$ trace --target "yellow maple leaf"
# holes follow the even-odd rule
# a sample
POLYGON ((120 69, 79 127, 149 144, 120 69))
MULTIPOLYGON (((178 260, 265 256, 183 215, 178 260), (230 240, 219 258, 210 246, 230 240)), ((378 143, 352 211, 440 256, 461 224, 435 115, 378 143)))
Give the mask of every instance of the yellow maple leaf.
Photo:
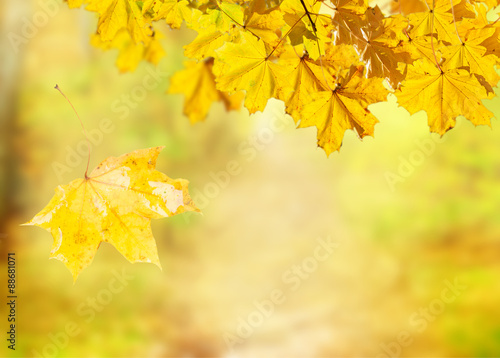
MULTIPOLYGON (((247 11, 250 12, 254 12, 262 14, 268 12, 269 10, 266 0, 251 0, 247 8, 247 11)), ((273 10, 275 9, 273 8, 272 8, 273 10)))
POLYGON ((149 43, 153 31, 147 23, 136 1, 130 0, 90 0, 86 10, 91 11, 98 12, 100 16, 97 27, 97 32, 103 41, 110 41, 114 39, 116 35, 121 29, 126 28, 135 42, 140 42, 149 43))
POLYGON ((425 4, 422 0, 392 0, 390 4, 391 13, 395 14, 400 13, 406 15, 417 12, 422 12, 428 9, 425 4))
POLYGON ((131 262, 151 262, 161 268, 155 242, 150 225, 151 219, 171 216, 187 211, 199 211, 191 200, 188 191, 188 181, 183 179, 174 180, 155 169, 157 158, 163 146, 135 151, 118 157, 110 157, 102 162, 87 177, 56 187, 56 193, 47 206, 30 221, 24 225, 35 225, 50 231, 54 239, 50 257, 62 261, 71 272, 75 281, 82 269, 90 265, 101 242, 107 242, 115 246, 120 253, 131 262))
POLYGON ((457 0, 453 1, 453 5, 454 13, 451 12, 451 2, 448 0, 426 0, 428 10, 424 12, 411 13, 408 17, 412 26, 411 35, 413 37, 436 33, 439 39, 451 42, 455 33, 454 21, 459 21, 464 17, 475 17, 472 6, 463 0, 457 0))
MULTIPOLYGON (((401 42, 396 50, 398 52, 403 52, 409 54, 413 61, 422 58, 425 58, 432 62, 436 61, 434 56, 440 57, 440 52, 435 50, 440 46, 435 34, 434 35, 418 36, 415 38, 410 37, 409 35, 401 42)), ((405 61, 404 64, 412 61, 405 61)))
POLYGON ((499 5, 498 2, 498 0, 474 0, 478 3, 483 3, 490 9, 492 9, 499 5))
POLYGON ((353 46, 343 44, 335 46, 331 44, 327 44, 325 48, 325 52, 321 62, 324 65, 332 67, 336 70, 334 71, 349 69, 353 65, 357 66, 362 64, 353 46))
POLYGON ((470 73, 476 74, 481 81, 486 81, 488 87, 487 90, 493 95, 493 87, 495 87, 500 79, 500 76, 492 69, 498 60, 497 56, 492 54, 486 55, 487 48, 482 45, 486 40, 494 36, 496 30, 490 26, 477 29, 472 28, 459 33, 462 41, 458 44, 458 36, 454 45, 449 45, 444 47, 440 50, 446 60, 444 64, 454 68, 468 67, 470 73))
POLYGON ((488 97, 487 91, 481 84, 476 77, 464 69, 449 67, 442 67, 443 73, 438 69, 436 65, 426 60, 421 60, 409 66, 407 77, 397 95, 399 105, 404 107, 412 114, 424 109, 427 113, 430 130, 442 135, 448 130, 454 127, 458 116, 463 115, 475 125, 490 125, 490 118, 494 115, 481 104, 481 100, 488 97))
POLYGON ((385 19, 380 22, 380 26, 374 27, 366 26, 361 29, 361 36, 358 36, 354 42, 354 46, 360 58, 365 64, 367 77, 381 77, 386 78, 393 88, 397 87, 404 77, 402 73, 398 71, 398 62, 406 63, 411 61, 411 55, 397 48, 401 40, 397 37, 396 33, 403 33, 403 29, 407 26, 404 17, 397 15, 385 19))
POLYGON ((197 62, 184 62, 185 69, 175 73, 171 80, 168 93, 185 94, 184 112, 189 118, 192 124, 204 120, 213 102, 222 101, 227 110, 239 109, 244 96, 242 92, 238 92, 232 95, 229 95, 216 89, 215 78, 212 72, 213 62, 213 58, 206 61, 197 62))
POLYGON ((214 66, 214 74, 216 75, 217 89, 231 93, 241 90, 246 90, 245 106, 251 114, 257 111, 262 111, 265 107, 269 98, 273 97, 279 99, 283 97, 285 89, 289 87, 287 83, 285 69, 280 65, 273 62, 266 50, 264 42, 258 39, 251 33, 245 32, 241 34, 242 42, 237 44, 231 43, 226 43, 223 47, 216 51, 216 62, 214 66))
POLYGON ((166 54, 159 40, 163 37, 162 33, 156 33, 155 35, 148 44, 140 43, 136 43, 131 39, 130 35, 126 29, 121 29, 112 41, 103 42, 98 34, 91 37, 91 44, 96 47, 105 50, 115 48, 120 52, 116 61, 116 65, 121 73, 125 72, 134 71, 137 67, 141 60, 145 60, 156 65, 166 54))
POLYGON ((337 45, 344 43, 350 43, 352 37, 361 36, 360 29, 362 25, 362 17, 367 8, 367 1, 363 0, 331 0, 324 3, 328 4, 327 8, 332 17, 332 21, 335 26, 335 30, 333 32, 333 36, 334 44, 337 45))
POLYGON ((274 46, 278 44, 279 38, 276 32, 284 25, 283 14, 280 10, 274 10, 265 14, 261 14, 254 12, 249 14, 245 17, 244 28, 252 33, 257 36, 265 42, 274 46))
POLYGON ((197 37, 189 44, 184 47, 185 51, 184 52, 185 56, 189 58, 201 60, 206 58, 215 56, 215 50, 219 49, 225 42, 230 40, 230 35, 225 32, 221 32, 212 27, 211 29, 199 33, 197 37))
MULTIPOLYGON (((482 3, 478 2, 474 4, 474 9, 477 14, 477 17, 473 19, 465 19, 462 21, 458 30, 461 36, 463 36, 463 31, 478 31, 480 36, 484 34, 483 31, 488 31, 488 29, 493 28, 494 32, 491 36, 484 38, 482 43, 479 44, 487 49, 483 56, 494 55, 496 59, 496 64, 500 66, 500 22, 498 20, 498 10, 496 15, 497 17, 494 21, 489 21, 488 10, 482 3)), ((492 5, 490 1, 488 1, 490 10, 497 5, 492 5)), ((492 2, 497 2, 497 0, 492 0, 492 2)))
MULTIPOLYGON (((337 58, 332 56, 343 54, 348 61, 347 51, 341 46, 329 46, 326 57, 321 61, 313 61, 306 53, 300 57, 293 51, 288 50, 280 56, 279 62, 286 68, 292 69, 287 71, 286 77, 290 86, 290 91, 287 91, 288 96, 285 98, 286 112, 291 115, 296 123, 299 121, 301 112, 304 105, 310 102, 312 94, 321 91, 325 91, 335 87, 335 80, 331 73, 336 71, 338 67, 333 67, 343 62, 336 62, 337 58)), ((352 51, 352 46, 348 48, 352 51)))
POLYGON ((201 29, 205 29, 214 26, 221 32, 229 32, 235 25, 242 26, 244 21, 244 9, 237 4, 230 3, 225 1, 215 3, 218 7, 214 9, 207 9, 207 13, 201 16, 196 23, 193 24, 193 28, 198 31, 201 29))
POLYGON ((217 18, 216 22, 218 26, 222 29, 224 28, 228 29, 236 24, 240 26, 243 26, 245 14, 244 15, 244 10, 238 3, 234 3, 229 1, 219 1, 215 0, 218 6, 218 10, 214 14, 217 18))
POLYGON ((171 28, 176 29, 180 28, 181 24, 185 20, 190 22, 193 15, 193 10, 187 0, 157 0, 153 1, 149 0, 150 1, 145 2, 143 7, 143 11, 150 10, 154 13, 153 17, 153 21, 164 19, 171 28))
POLYGON ((319 15, 310 15, 315 24, 316 31, 314 33, 314 37, 303 36, 303 42, 304 46, 309 55, 312 59, 317 60, 321 56, 325 54, 328 45, 332 44, 332 32, 334 28, 330 15, 320 13, 319 15))
POLYGON ((316 126, 318 130, 317 135, 318 145, 324 149, 327 155, 340 148, 346 130, 354 129, 361 138, 368 135, 373 135, 375 124, 379 122, 367 108, 367 105, 385 100, 387 95, 387 91, 382 84, 382 78, 372 78, 366 79, 363 75, 363 67, 352 66, 350 70, 342 71, 344 75, 340 76, 333 91, 322 91, 311 94, 312 101, 303 107, 299 127, 305 127, 316 126))
POLYGON ((305 37, 306 38, 313 40, 317 38, 318 29, 315 22, 316 18, 321 6, 321 1, 311 0, 284 0, 280 5, 280 9, 283 14, 283 18, 286 25, 284 27, 284 33, 287 33, 292 45, 303 43, 305 37))
POLYGON ((321 67, 316 64, 307 57, 303 57, 296 60, 297 63, 293 71, 289 76, 290 80, 293 85, 293 90, 290 97, 286 101, 286 112, 291 115, 295 122, 299 122, 299 116, 305 104, 309 103, 312 95, 317 92, 327 90, 327 89, 322 78, 321 67))
POLYGON ((201 15, 194 21, 192 21, 188 26, 198 32, 197 37, 189 44, 184 46, 185 52, 185 56, 190 58, 199 60, 211 57, 215 57, 215 50, 219 49, 225 42, 229 42, 239 37, 239 31, 236 27, 243 27, 244 15, 243 9, 239 5, 226 2, 217 3, 218 8, 214 9, 207 9, 207 13, 201 15))

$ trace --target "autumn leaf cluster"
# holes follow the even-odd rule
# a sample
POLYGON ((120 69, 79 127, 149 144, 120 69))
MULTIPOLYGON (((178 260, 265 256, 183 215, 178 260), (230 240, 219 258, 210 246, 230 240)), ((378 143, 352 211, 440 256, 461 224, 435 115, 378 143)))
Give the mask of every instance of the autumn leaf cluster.
POLYGON ((174 30, 184 25, 197 33, 196 38, 184 47, 185 68, 172 76, 168 92, 184 94, 185 98, 184 112, 193 123, 205 118, 213 102, 221 101, 228 110, 240 108, 242 102, 250 113, 262 111, 271 97, 281 100, 298 127, 316 127, 318 144, 328 154, 340 148, 346 129, 354 130, 360 138, 373 135, 378 120, 368 110, 369 105, 386 100, 389 93, 395 93, 399 104, 411 113, 426 110, 430 131, 442 134, 454 127, 457 116, 462 115, 476 125, 489 124, 493 114, 484 107, 482 100, 492 98, 499 79, 494 67, 500 63, 500 24, 494 11, 498 0, 401 0, 375 5, 365 0, 190 0, 66 0, 71 7, 81 7, 98 14, 97 29, 90 42, 101 49, 118 49, 117 67, 122 71, 133 71, 142 59, 155 64, 166 55, 160 40, 165 35, 158 31, 158 23, 163 21, 174 30))

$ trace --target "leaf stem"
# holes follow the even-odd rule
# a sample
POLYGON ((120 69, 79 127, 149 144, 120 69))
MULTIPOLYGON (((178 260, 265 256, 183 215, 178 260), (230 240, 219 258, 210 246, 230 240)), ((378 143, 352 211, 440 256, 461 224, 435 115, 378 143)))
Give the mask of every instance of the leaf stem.
POLYGON ((88 147, 88 159, 85 174, 85 179, 88 179, 88 173, 89 165, 90 161, 91 147, 88 134, 84 125, 81 119, 72 103, 62 91, 57 84, 54 88, 60 92, 64 98, 68 101, 79 120, 84 132, 85 137, 87 141, 88 147))
MULTIPOLYGON (((313 21, 310 15, 310 13, 306 6, 304 2, 304 0, 300 0, 300 1, 311 24, 314 32, 317 47, 319 56, 319 60, 323 78, 325 81, 326 86, 333 92, 332 88, 330 86, 326 77, 322 60, 321 47, 319 43, 319 38, 318 38, 316 25, 313 21)), ((318 16, 321 14, 315 14, 318 16)))
POLYGON ((296 24, 300 22, 305 15, 304 13, 296 22, 295 22, 285 34, 281 37, 276 45, 266 57, 266 60, 270 58, 271 56, 275 51, 281 44, 283 41, 291 32, 296 25, 296 24))
POLYGON ((222 9, 220 3, 219 5, 219 1, 216 1, 219 8, 221 12, 227 16, 232 21, 237 25, 243 28, 245 28, 245 26, 241 24, 240 24, 227 13, 222 9))
MULTIPOLYGON (((427 0, 422 1, 424 2, 429 11, 431 10, 427 2, 427 0)), ((434 4, 433 7, 434 9, 434 4)))
POLYGON ((462 43, 463 45, 463 42, 459 34, 455 17, 454 7, 453 2, 453 0, 450 0, 451 10, 452 10, 453 20, 456 32, 456 34, 461 44, 462 43))
POLYGON ((433 41, 434 35, 433 37, 434 25, 434 17, 435 19, 434 12, 434 1, 436 0, 433 0, 433 9, 431 13, 431 29, 430 33, 431 39, 431 46, 435 61, 437 67, 441 73, 444 73, 438 62, 434 46, 433 41))
POLYGON ((410 22, 409 18, 405 17, 403 14, 402 9, 401 2, 398 2, 398 9, 399 15, 400 15, 406 18, 408 24, 406 28, 403 28, 403 32, 408 39, 409 40, 411 41, 411 38, 406 30, 410 28, 410 22))

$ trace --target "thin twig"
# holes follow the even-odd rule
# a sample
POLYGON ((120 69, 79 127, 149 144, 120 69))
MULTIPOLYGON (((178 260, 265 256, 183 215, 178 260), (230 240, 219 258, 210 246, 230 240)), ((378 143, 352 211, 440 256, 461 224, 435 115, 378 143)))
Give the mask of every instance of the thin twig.
POLYGON ((303 0, 300 0, 301 3, 305 11, 307 16, 308 16, 309 20, 310 21, 314 31, 314 32, 317 37, 317 31, 315 23, 313 22, 309 12, 303 0))
MULTIPOLYGON (((300 0, 302 5, 303 6, 306 13, 313 28, 314 33, 317 47, 318 48, 319 60, 323 78, 327 87, 333 92, 332 88, 330 86, 326 77, 322 60, 321 47, 319 42, 319 38, 317 34, 317 29, 315 23, 313 22, 309 12, 303 0, 300 0)), ((322 14, 316 14, 318 16, 322 14)))
POLYGON ((90 160, 91 149, 91 145, 90 143, 88 134, 84 125, 82 121, 75 108, 71 102, 62 91, 56 83, 55 89, 59 91, 62 95, 68 102, 71 106, 79 120, 84 132, 84 134, 86 138, 88 146, 88 159, 85 174, 85 178, 88 179, 88 172, 90 160))

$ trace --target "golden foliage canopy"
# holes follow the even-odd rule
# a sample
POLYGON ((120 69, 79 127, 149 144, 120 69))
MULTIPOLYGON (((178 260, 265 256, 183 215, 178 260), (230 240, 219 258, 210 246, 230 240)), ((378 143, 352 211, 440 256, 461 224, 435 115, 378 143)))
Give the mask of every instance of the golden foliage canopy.
POLYGON ((184 111, 193 123, 204 120, 213 101, 222 101, 228 110, 237 109, 244 97, 244 106, 252 113, 263 110, 271 97, 285 102, 286 113, 290 114, 299 127, 318 127, 318 144, 329 154, 340 149, 346 129, 355 130, 360 138, 373 133, 376 120, 367 108, 370 104, 385 100, 389 89, 397 96, 400 105, 412 113, 422 110, 427 111, 430 130, 442 134, 453 127, 457 116, 463 115, 476 125, 489 124, 492 115, 483 105, 482 100, 493 96, 499 77, 493 68, 500 63, 499 48, 500 23, 491 12, 499 3, 495 0, 387 0, 384 6, 373 6, 366 0, 148 0, 144 1, 122 0, 66 0, 71 7, 82 6, 98 14, 99 20, 92 44, 105 49, 119 49, 117 65, 121 71, 133 71, 141 59, 156 64, 165 55, 155 26, 157 21, 164 21, 174 30, 184 24, 197 33, 196 38, 184 47, 184 55, 195 62, 186 62, 186 68, 172 77, 169 93, 182 93, 186 98, 184 111))

